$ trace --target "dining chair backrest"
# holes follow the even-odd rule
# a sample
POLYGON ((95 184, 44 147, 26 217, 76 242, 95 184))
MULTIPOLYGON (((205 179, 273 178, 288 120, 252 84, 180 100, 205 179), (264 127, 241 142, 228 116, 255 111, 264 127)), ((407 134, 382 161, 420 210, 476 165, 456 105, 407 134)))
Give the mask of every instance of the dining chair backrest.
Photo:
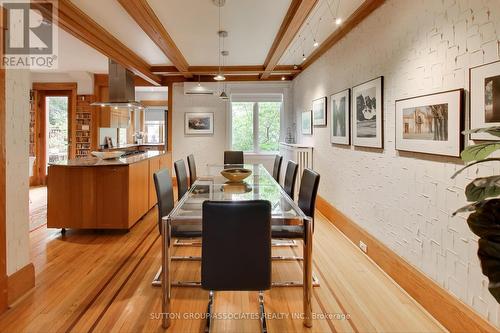
POLYGON ((299 208, 303 211, 305 215, 310 217, 314 219, 314 215, 316 198, 320 179, 320 175, 316 172, 307 168, 303 170, 300 186, 298 200, 298 204, 299 208))
POLYGON ((195 155, 191 154, 187 156, 187 160, 189 172, 190 182, 190 186, 192 186, 194 182, 195 182, 197 178, 196 167, 194 156, 195 155))
POLYGON ((244 164, 244 158, 243 151, 224 151, 224 164, 244 164))
POLYGON ((273 171, 273 178, 279 183, 280 178, 280 174, 282 161, 282 156, 278 155, 275 156, 273 171))
POLYGON ((174 163, 174 167, 177 181, 177 190, 178 196, 177 200, 181 200, 181 199, 188 190, 188 183, 186 169, 185 164, 183 160, 179 160, 174 163))
POLYGON ((283 187, 285 192, 289 195, 292 200, 294 199, 296 178, 298 170, 298 164, 293 161, 288 161, 287 167, 285 175, 284 183, 283 187))
POLYGON ((154 181, 156 192, 158 204, 158 226, 161 235, 161 228, 162 218, 170 213, 174 207, 174 200, 172 180, 170 175, 170 171, 166 168, 158 171, 153 174, 154 181))
POLYGON ((271 285, 271 205, 269 201, 262 200, 236 202, 226 201, 207 201, 203 202, 202 221, 202 251, 201 284, 203 289, 210 290, 238 290, 245 291, 256 290, 260 291, 270 289, 271 285))

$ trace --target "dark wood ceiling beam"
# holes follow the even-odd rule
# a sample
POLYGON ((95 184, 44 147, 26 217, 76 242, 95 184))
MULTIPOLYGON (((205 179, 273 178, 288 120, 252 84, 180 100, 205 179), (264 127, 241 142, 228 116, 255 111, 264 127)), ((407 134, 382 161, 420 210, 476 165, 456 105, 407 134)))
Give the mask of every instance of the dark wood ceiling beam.
POLYGON ((286 50, 296 35, 318 1, 319 0, 292 0, 291 4, 277 34, 264 64, 265 70, 261 76, 262 80, 268 78, 271 74, 286 50))
POLYGON ((187 77, 192 76, 188 71, 189 67, 188 63, 163 25, 147 2, 146 0, 117 0, 121 5, 149 37, 162 51, 180 73, 187 77))
MULTIPOLYGON (((226 75, 226 80, 222 82, 228 82, 243 81, 247 82, 252 81, 260 81, 258 82, 267 81, 290 81, 294 79, 294 75, 273 75, 263 80, 259 74, 254 74, 252 75, 226 75)), ((164 76, 162 80, 162 85, 167 85, 173 82, 198 82, 198 80, 201 82, 215 82, 212 75, 201 75, 190 78, 185 78, 182 76, 164 76)))
MULTIPOLYGON (((151 66, 102 27, 93 20, 69 0, 59 0, 58 5, 58 17, 57 24, 63 29, 88 45, 127 68, 151 83, 157 85, 161 82, 161 78, 150 71, 151 66)), ((42 12, 44 7, 39 7, 42 12)))
POLYGON ((384 0, 365 0, 361 6, 357 8, 357 10, 338 28, 316 49, 313 52, 302 65, 302 69, 306 68, 316 61, 322 55, 332 47, 352 30, 381 5, 386 1, 384 0))
MULTIPOLYGON (((252 65, 248 66, 225 66, 222 71, 226 74, 260 74, 266 71, 265 70, 264 66, 258 65, 252 65)), ((194 75, 213 74, 215 75, 219 70, 218 66, 189 66, 189 73, 194 75)), ((156 74, 169 75, 181 75, 184 74, 180 72, 173 66, 152 66, 151 71, 156 74)), ((286 65, 282 66, 276 66, 272 73, 276 75, 283 74, 297 74, 301 71, 300 67, 296 66, 291 66, 286 65)))

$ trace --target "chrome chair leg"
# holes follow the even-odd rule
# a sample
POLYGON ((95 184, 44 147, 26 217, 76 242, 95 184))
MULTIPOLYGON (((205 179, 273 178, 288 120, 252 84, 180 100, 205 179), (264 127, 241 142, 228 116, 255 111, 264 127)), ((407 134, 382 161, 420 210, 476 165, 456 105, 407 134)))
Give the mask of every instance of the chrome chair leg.
MULTIPOLYGON (((303 281, 275 281, 277 282, 272 282, 272 287, 303 287, 304 285, 303 281)), ((319 280, 315 274, 313 274, 312 277, 312 286, 314 287, 318 287, 320 286, 320 282, 319 280)))
POLYGON ((161 287, 161 278, 162 268, 161 265, 155 276, 152 282, 152 286, 157 287, 161 287))
POLYGON ((170 259, 173 261, 201 261, 201 256, 172 256, 170 259))
POLYGON ((272 260, 283 261, 292 261, 296 260, 301 261, 303 260, 303 257, 299 256, 272 256, 272 260))
POLYGON ((261 332, 263 333, 267 333, 267 328, 266 315, 264 305, 264 293, 263 291, 259 291, 259 304, 260 316, 261 332))
POLYGON ((209 300, 207 310, 206 320, 206 324, 204 332, 206 333, 210 333, 211 327, 211 322, 213 307, 214 297, 214 293, 211 289, 211 291, 209 291, 209 300))
MULTIPOLYGON (((201 287, 201 282, 197 281, 172 281, 170 285, 174 287, 201 287)), ((161 275, 162 271, 161 267, 160 267, 153 280, 151 284, 152 284, 153 287, 160 287, 162 286, 161 279, 161 275)))
POLYGON ((272 239, 272 246, 275 247, 297 247, 298 245, 296 241, 292 239, 272 239))
POLYGON ((201 240, 186 239, 185 241, 181 241, 180 239, 176 239, 173 244, 175 246, 201 246, 201 240))

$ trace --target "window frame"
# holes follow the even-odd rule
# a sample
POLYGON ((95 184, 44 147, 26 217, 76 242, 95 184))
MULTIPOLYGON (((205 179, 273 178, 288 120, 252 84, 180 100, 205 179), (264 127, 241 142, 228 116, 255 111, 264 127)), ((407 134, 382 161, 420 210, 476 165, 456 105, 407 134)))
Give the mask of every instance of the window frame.
MULTIPOLYGON (((279 126, 280 130, 277 151, 261 151, 259 143, 259 103, 266 101, 255 101, 248 101, 253 104, 253 145, 254 149, 251 151, 244 151, 244 154, 263 155, 276 155, 279 151, 279 143, 282 137, 282 133, 284 110, 284 100, 275 103, 280 103, 280 117, 279 126)), ((228 124, 227 129, 228 127, 228 145, 229 149, 233 149, 232 135, 233 125, 232 121, 233 109, 233 103, 239 103, 237 102, 229 101, 228 124)), ((274 100, 269 102, 275 102, 274 100)))

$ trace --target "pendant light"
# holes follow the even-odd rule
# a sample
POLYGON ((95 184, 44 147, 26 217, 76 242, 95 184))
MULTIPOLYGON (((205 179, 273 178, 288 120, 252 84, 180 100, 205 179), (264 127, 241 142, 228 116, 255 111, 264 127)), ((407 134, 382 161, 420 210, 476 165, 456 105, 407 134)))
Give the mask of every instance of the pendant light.
POLYGON ((221 67, 221 39, 225 38, 227 35, 227 31, 222 31, 221 28, 221 7, 224 5, 225 1, 214 1, 214 2, 218 7, 218 13, 219 29, 217 33, 218 35, 218 54, 219 64, 218 73, 214 78, 214 80, 219 81, 223 81, 226 79, 223 73, 223 69, 221 67))

